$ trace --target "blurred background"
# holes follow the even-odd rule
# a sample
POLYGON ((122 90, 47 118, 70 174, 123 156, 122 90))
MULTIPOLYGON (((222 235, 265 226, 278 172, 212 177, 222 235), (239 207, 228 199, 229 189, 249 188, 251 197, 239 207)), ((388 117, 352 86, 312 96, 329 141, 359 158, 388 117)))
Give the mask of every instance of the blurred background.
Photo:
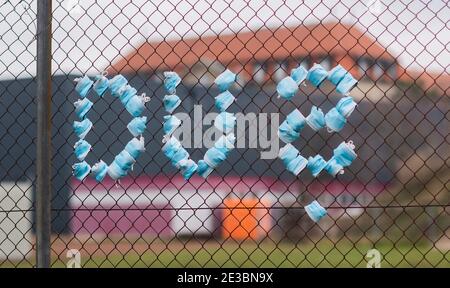
MULTIPOLYGON (((83 267, 366 267, 368 249, 378 249, 382 256, 381 267, 450 267, 449 120, 450 8, 446 1, 177 1, 53 1, 52 70, 52 202, 52 266, 66 266, 68 249, 80 250, 83 267), (315 179, 305 170, 297 178, 286 171, 280 159, 260 160, 261 147, 249 142, 246 149, 235 149, 224 163, 206 179, 197 176, 185 181, 162 153, 163 87, 164 71, 174 70, 184 79, 176 91, 183 101, 177 112, 193 113, 193 105, 202 105, 203 113, 215 112, 214 98, 218 93, 213 80, 227 68, 238 74, 238 82, 230 91, 238 98, 228 111, 247 113, 280 113, 280 122, 296 107, 306 116, 313 105, 328 111, 342 98, 327 81, 321 87, 303 86, 292 102, 277 99, 276 84, 300 64, 308 69, 317 62, 329 71, 339 63, 360 81, 351 93, 358 105, 341 133, 316 132, 306 127, 295 145, 305 157, 321 154, 328 160, 339 142, 353 140, 358 157, 345 173, 334 178, 324 173, 315 179), (71 128, 76 119, 73 104, 78 98, 73 80, 81 75, 94 76, 104 71, 111 77, 122 73, 140 93, 144 92, 152 98, 144 114, 149 120, 145 134, 146 151, 137 162, 132 173, 118 184, 107 177, 101 184, 90 178, 80 182, 72 178, 73 146, 77 139, 71 128), (328 215, 318 223, 311 222, 303 207, 316 199, 328 210, 328 215)), ((0 267, 35 267, 35 223, 34 210, 36 118, 36 1, 11 1, 0 2, 0 267)), ((92 165, 102 158, 108 164, 131 138, 126 126, 132 116, 109 94, 101 99, 92 92, 87 97, 95 103, 88 115, 95 127, 85 139, 94 146, 86 161, 92 165)), ((206 148, 193 148, 188 150, 195 161, 203 158, 206 148)), ((247 143, 250 131, 247 126, 244 136, 247 143)), ((258 124, 270 130, 268 122, 258 124)))

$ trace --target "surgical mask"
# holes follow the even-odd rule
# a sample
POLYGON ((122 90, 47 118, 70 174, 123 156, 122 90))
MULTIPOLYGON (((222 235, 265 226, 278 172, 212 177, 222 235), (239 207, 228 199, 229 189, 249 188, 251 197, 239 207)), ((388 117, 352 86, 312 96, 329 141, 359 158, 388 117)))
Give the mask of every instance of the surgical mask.
POLYGON ((325 169, 328 173, 334 177, 338 174, 343 174, 344 172, 344 167, 340 164, 339 164, 334 156, 326 163, 325 169))
POLYGON ((99 162, 93 165, 91 171, 95 176, 96 181, 99 182, 103 181, 103 180, 107 173, 108 169, 108 167, 104 161, 100 160, 99 162))
POLYGON ((91 129, 93 125, 91 121, 88 119, 84 119, 82 122, 74 121, 73 126, 74 131, 77 136, 81 139, 84 139, 87 134, 91 129))
POLYGON ((187 160, 189 157, 189 153, 182 147, 181 147, 174 151, 173 155, 170 159, 171 163, 174 167, 178 167, 178 163, 183 160, 187 160))
POLYGON ((120 92, 119 94, 121 88, 128 84, 128 83, 127 79, 123 76, 119 74, 120 75, 117 75, 110 80, 109 79, 109 84, 111 92, 111 95, 116 98, 120 96, 120 92))
POLYGON ((178 167, 180 170, 182 175, 185 180, 189 180, 193 174, 197 171, 198 166, 197 165, 193 160, 189 159, 185 159, 178 162, 178 167))
POLYGON ((164 82, 164 86, 166 90, 169 94, 175 94, 176 90, 176 87, 181 83, 181 79, 177 73, 176 72, 168 71, 169 72, 164 72, 164 78, 165 76, 164 82))
POLYGON ((116 162, 117 161, 113 161, 109 166, 107 172, 110 177, 114 180, 117 180, 127 175, 127 171, 121 168, 116 162))
POLYGON ((329 72, 328 76, 328 80, 336 86, 337 86, 348 72, 348 71, 341 66, 342 65, 337 65, 329 72))
POLYGON ((163 139, 163 142, 165 142, 164 146, 162 147, 162 151, 166 156, 167 158, 172 159, 174 155, 182 146, 180 142, 174 137, 172 135, 172 137, 163 139))
POLYGON ((229 89, 232 84, 236 81, 236 74, 227 69, 216 78, 214 82, 217 86, 220 92, 223 92, 229 89))
POLYGON ((358 82, 350 73, 346 73, 344 77, 339 83, 336 88, 336 91, 344 95, 348 95, 351 90, 358 84, 358 82))
POLYGON ((337 163, 344 167, 350 166, 352 162, 356 159, 357 155, 354 151, 355 147, 352 141, 347 142, 349 143, 343 142, 340 145, 334 149, 334 157, 337 163))
POLYGON ((89 99, 85 98, 79 100, 74 103, 75 108, 75 112, 77 116, 81 119, 85 119, 84 118, 91 108, 92 108, 93 104, 89 99))
POLYGON ((340 114, 338 110, 334 107, 325 115, 325 120, 328 132, 337 132, 341 131, 344 127, 346 123, 346 118, 342 115, 340 114))
POLYGON ((147 117, 145 116, 141 116, 143 117, 137 117, 132 119, 127 126, 128 129, 133 136, 136 137, 140 135, 142 135, 146 128, 147 117))
POLYGON ((327 163, 323 158, 321 155, 316 155, 316 156, 308 158, 308 162, 307 167, 310 171, 312 173, 313 177, 317 177, 320 173, 325 167, 327 163))
POLYGON ((208 149, 204 156, 204 160, 211 168, 215 168, 226 159, 226 154, 224 153, 220 150, 215 147, 212 147, 208 149))
POLYGON ((325 118, 324 114, 321 109, 316 107, 317 106, 313 106, 310 113, 306 118, 306 122, 313 130, 317 131, 324 127, 326 123, 325 122, 325 118))
POLYGON ((211 173, 214 169, 209 166, 204 160, 200 160, 198 163, 197 173, 202 177, 206 179, 211 173))
POLYGON ((286 120, 279 126, 278 131, 278 136, 283 142, 287 143, 291 143, 298 139, 300 136, 300 132, 295 131, 291 125, 290 126, 286 120))
POLYGON ((181 104, 181 102, 180 98, 176 95, 165 95, 163 101, 166 112, 171 113, 181 104))
POLYGON ((234 135, 234 133, 231 133, 227 135, 223 135, 214 143, 214 147, 221 151, 223 153, 227 156, 230 151, 234 149, 234 144, 236 139, 234 135))
POLYGON ((232 131, 234 128, 236 124, 236 118, 233 113, 224 112, 220 112, 215 119, 214 124, 215 127, 219 130, 226 134, 232 131))
POLYGON ((83 76, 85 77, 73 79, 77 84, 75 88, 75 91, 81 96, 79 97, 85 98, 87 95, 94 82, 87 76, 83 76))
POLYGON ((307 77, 308 81, 312 83, 315 87, 319 87, 322 82, 327 78, 328 74, 328 72, 319 64, 315 63, 312 68, 308 71, 307 77))
POLYGON ((137 94, 137 90, 129 85, 125 85, 121 87, 118 92, 120 101, 125 106, 126 106, 130 99, 137 94))
POLYGON ((79 161, 83 161, 88 154, 91 150, 92 146, 86 141, 82 139, 81 139, 77 141, 74 146, 74 153, 75 155, 79 161))
POLYGON ((296 109, 291 112, 291 113, 287 115, 286 120, 287 122, 295 131, 300 132, 303 128, 305 124, 305 118, 302 114, 298 109, 296 109))
POLYGON ((130 154, 130 153, 125 150, 123 150, 114 158, 114 162, 118 165, 117 166, 121 168, 121 170, 128 171, 130 170, 136 161, 130 154))
POLYGON ((163 127, 163 131, 165 135, 171 135, 181 124, 182 123, 180 119, 173 115, 166 115, 162 118, 164 119, 163 127))
POLYGON ((145 141, 143 137, 140 137, 140 139, 134 138, 127 143, 124 150, 126 150, 134 159, 138 159, 141 153, 145 151, 145 141))
POLYGON ((304 82, 307 76, 308 72, 303 66, 298 66, 300 67, 291 70, 291 78, 296 82, 298 86, 303 82, 304 82))
POLYGON ((337 103, 336 108, 340 114, 346 118, 348 118, 354 110, 357 105, 356 103, 351 96, 348 96, 343 98, 337 103))
POLYGON ((85 161, 78 163, 76 163, 72 166, 73 170, 73 174, 78 180, 83 181, 85 178, 90 172, 91 168, 89 164, 85 161))
POLYGON ((107 77, 106 78, 107 73, 105 72, 100 75, 95 76, 96 81, 93 86, 94 91, 95 91, 98 96, 102 97, 106 91, 109 87, 109 81, 107 77))
POLYGON ((235 100, 235 98, 229 91, 225 91, 215 97, 215 107, 221 112, 225 111, 235 100))
POLYGON ((305 210, 309 217, 315 222, 317 222, 321 220, 327 213, 326 209, 324 209, 315 199, 313 202, 306 206, 305 205, 305 210))
POLYGON ((138 117, 141 115, 145 108, 145 103, 150 101, 150 97, 146 97, 146 96, 145 92, 143 94, 139 96, 135 95, 129 99, 129 100, 125 106, 126 110, 134 117, 138 117))
POLYGON ((278 98, 282 98, 287 100, 291 100, 295 95, 299 89, 298 85, 294 79, 288 76, 281 80, 277 85, 276 89, 278 94, 278 98))
POLYGON ((294 175, 298 175, 306 166, 308 162, 304 157, 300 155, 298 150, 293 146, 290 144, 288 144, 279 150, 279 157, 282 161, 287 170, 294 174, 294 175))

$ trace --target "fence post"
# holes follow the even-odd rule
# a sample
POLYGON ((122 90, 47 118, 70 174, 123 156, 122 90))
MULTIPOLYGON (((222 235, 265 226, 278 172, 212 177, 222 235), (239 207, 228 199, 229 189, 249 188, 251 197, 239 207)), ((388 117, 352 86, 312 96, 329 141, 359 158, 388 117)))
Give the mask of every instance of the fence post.
POLYGON ((37 69, 36 73, 37 81, 37 159, 36 170, 37 183, 36 194, 36 231, 37 245, 36 250, 37 268, 43 268, 50 267, 50 246, 51 224, 51 119, 51 38, 52 28, 51 24, 52 16, 52 0, 41 0, 37 2, 37 69))

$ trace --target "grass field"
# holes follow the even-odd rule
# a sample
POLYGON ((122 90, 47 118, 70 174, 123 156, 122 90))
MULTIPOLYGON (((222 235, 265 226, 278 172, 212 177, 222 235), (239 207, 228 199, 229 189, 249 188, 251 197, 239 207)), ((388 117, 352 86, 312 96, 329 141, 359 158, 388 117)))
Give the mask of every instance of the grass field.
MULTIPOLYGON (((163 244, 159 243, 145 244, 140 241, 125 245, 119 244, 107 245, 103 242, 95 247, 88 247, 84 244, 80 247, 82 267, 362 267, 366 267, 367 260, 366 255, 367 251, 374 248, 380 251, 382 258, 381 267, 450 267, 450 250, 439 250, 433 247, 425 245, 399 245, 395 246, 384 244, 373 246, 369 244, 358 244, 354 246, 348 241, 333 243, 327 240, 320 240, 315 246, 311 244, 299 244, 295 245, 286 243, 277 244, 264 242, 258 243, 221 243, 208 241, 203 243, 190 241, 186 242, 172 241, 163 244)), ((54 248, 53 267, 66 267, 66 251, 61 250, 61 254, 54 248)), ((31 267, 32 264, 23 262, 19 263, 8 262, 0 265, 0 267, 31 267)), ((30 263, 34 263, 34 259, 29 259, 30 263)))

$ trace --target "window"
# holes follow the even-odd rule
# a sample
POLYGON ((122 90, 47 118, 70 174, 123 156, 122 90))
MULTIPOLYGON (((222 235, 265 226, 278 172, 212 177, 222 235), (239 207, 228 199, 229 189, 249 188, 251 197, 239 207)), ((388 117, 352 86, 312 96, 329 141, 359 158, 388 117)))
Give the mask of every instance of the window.
POLYGON ((369 67, 369 61, 367 59, 363 58, 359 58, 358 60, 358 64, 359 70, 361 76, 365 76, 367 71, 369 67))
POLYGON ((319 64, 326 70, 329 71, 331 68, 331 60, 329 56, 325 56, 320 62, 319 64))
POLYGON ((273 75, 274 75, 273 79, 278 82, 279 81, 286 77, 287 73, 287 65, 286 61, 283 61, 283 62, 275 64, 274 71, 273 75))
POLYGON ((266 65, 261 63, 255 63, 253 71, 253 78, 256 82, 260 83, 264 81, 266 74, 266 65))

